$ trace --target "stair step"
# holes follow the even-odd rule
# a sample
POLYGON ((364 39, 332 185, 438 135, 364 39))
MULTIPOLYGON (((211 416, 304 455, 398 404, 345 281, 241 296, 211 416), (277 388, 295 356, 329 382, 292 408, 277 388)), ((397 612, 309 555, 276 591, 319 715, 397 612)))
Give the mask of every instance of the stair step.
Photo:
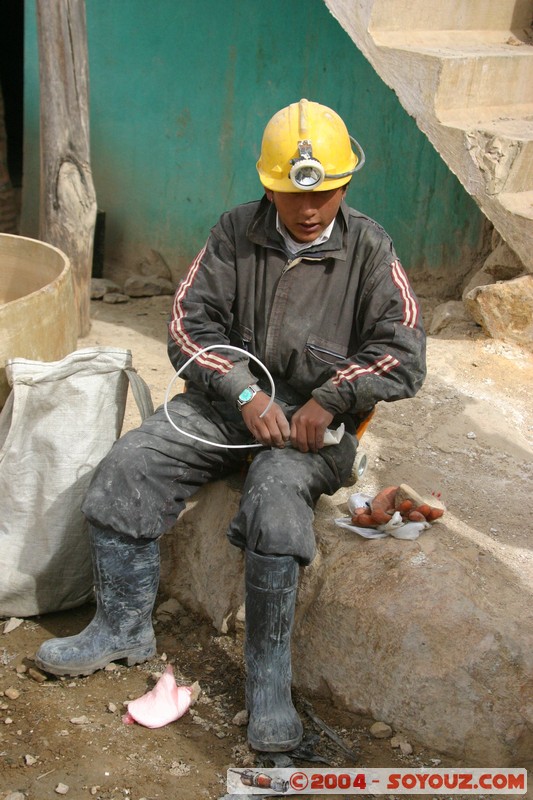
POLYGON ((376 41, 384 55, 388 53, 391 61, 397 62, 398 82, 402 77, 406 84, 420 86, 420 95, 430 102, 434 101, 434 110, 438 119, 444 123, 458 109, 477 109, 489 106, 504 107, 521 105, 530 110, 533 105, 533 46, 525 45, 515 46, 498 42, 471 43, 469 47, 462 43, 452 42, 449 37, 438 46, 422 36, 410 37, 405 31, 400 39, 395 32, 392 36, 380 34, 376 41), (425 93, 421 87, 425 83, 425 93))
POLYGON ((518 30, 531 26, 532 20, 531 0, 412 0, 408 3, 403 0, 375 0, 373 5, 370 25, 371 31, 425 28, 437 30, 455 29, 518 30))
POLYGON ((533 187, 533 119, 492 119, 481 123, 465 113, 461 117, 446 122, 447 127, 453 127, 464 131, 466 144, 472 158, 478 165, 484 176, 486 189, 489 194, 496 194, 504 191, 508 193, 523 193, 533 187))
POLYGON ((464 116, 460 121, 456 120, 455 124, 447 123, 447 127, 454 127, 464 131, 465 143, 471 156, 483 175, 487 193, 493 195, 504 191, 508 193, 522 193, 529 190, 533 185, 533 119, 495 119, 482 123, 469 124, 464 116))
POLYGON ((370 32, 376 44, 405 50, 416 50, 433 54, 441 52, 445 55, 453 56, 463 52, 474 55, 484 54, 486 47, 490 54, 506 54, 515 49, 522 49, 525 53, 533 51, 533 29, 525 30, 487 29, 445 29, 439 30, 414 28, 416 29, 378 30, 372 28, 370 32))
POLYGON ((497 196, 502 206, 508 211, 513 214, 524 218, 533 221, 533 190, 519 192, 502 192, 497 196))
POLYGON ((482 128, 493 132, 498 135, 502 135, 508 138, 529 141, 533 135, 533 103, 515 105, 475 107, 451 111, 447 114, 446 125, 467 130, 482 128))

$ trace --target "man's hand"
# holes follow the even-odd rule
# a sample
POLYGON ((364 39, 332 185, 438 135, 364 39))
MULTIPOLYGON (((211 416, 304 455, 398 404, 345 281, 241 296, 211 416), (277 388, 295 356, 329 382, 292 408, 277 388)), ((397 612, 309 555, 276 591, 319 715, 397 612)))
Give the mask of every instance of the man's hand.
POLYGON ((290 438, 290 429, 288 421, 280 406, 275 402, 264 417, 260 416, 268 405, 270 398, 266 393, 258 392, 251 401, 243 406, 241 410, 243 419, 248 429, 258 442, 266 446, 271 446, 283 448, 290 438))
POLYGON ((325 431, 333 419, 334 415, 329 412, 312 398, 297 411, 292 418, 290 429, 290 437, 291 443, 294 447, 302 452, 306 452, 311 451, 316 453, 323 445, 325 431))

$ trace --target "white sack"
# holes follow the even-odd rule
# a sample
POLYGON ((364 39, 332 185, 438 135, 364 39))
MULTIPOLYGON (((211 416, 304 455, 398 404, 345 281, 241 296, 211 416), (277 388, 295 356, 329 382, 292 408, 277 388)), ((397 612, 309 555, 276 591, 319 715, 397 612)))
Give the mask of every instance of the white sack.
POLYGON ((78 606, 91 598, 93 580, 86 521, 81 512, 80 507, 95 468, 121 433, 129 379, 143 416, 150 413, 152 407, 148 388, 132 368, 131 351, 121 349, 97 347, 79 350, 56 362, 42 362, 19 358, 7 361, 6 372, 12 390, 0 415, 0 615, 24 617, 78 606))

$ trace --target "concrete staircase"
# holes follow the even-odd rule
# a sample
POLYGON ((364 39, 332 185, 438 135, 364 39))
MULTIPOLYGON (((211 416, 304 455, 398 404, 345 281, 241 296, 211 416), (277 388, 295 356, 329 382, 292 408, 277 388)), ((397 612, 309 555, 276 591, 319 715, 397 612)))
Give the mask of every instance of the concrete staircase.
POLYGON ((520 258, 529 272, 533 273, 533 29, 533 0, 325 0, 327 7, 372 65, 383 81, 395 91, 400 101, 509 246, 520 258))

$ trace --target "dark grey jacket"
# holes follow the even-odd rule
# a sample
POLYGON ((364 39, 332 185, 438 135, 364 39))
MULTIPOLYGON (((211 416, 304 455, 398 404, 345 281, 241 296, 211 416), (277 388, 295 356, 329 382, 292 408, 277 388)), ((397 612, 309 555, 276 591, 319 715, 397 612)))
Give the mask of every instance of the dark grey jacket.
MULTIPOLYGON (((377 223, 342 202, 329 242, 306 250, 299 258, 289 255, 276 228, 276 210, 264 196, 263 200, 241 205, 224 214, 213 228, 207 242, 178 286, 169 327, 169 356, 176 369, 207 345, 227 343, 241 347, 259 358, 271 372, 281 395, 289 402, 302 404, 312 397, 335 416, 347 413, 357 419, 367 415, 379 400, 391 401, 415 395, 425 378, 425 337, 418 303, 388 236, 377 223)), ((186 378, 209 393, 234 403, 242 390, 261 376, 261 370, 254 362, 233 351, 214 350, 203 354, 186 368, 186 378)))

